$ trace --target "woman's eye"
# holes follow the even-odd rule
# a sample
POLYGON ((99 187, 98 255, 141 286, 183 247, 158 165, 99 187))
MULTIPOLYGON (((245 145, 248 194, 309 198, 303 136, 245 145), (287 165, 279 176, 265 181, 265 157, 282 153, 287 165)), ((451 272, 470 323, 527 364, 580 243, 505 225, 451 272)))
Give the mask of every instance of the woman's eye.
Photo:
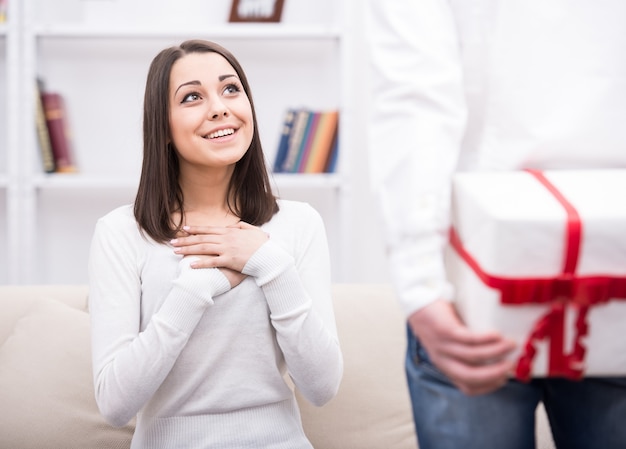
POLYGON ((196 93, 190 93, 186 95, 185 95, 182 100, 181 103, 185 103, 198 100, 199 98, 200 100, 200 95, 196 93))
POLYGON ((238 85, 234 84, 230 84, 226 86, 224 90, 224 93, 229 94, 237 93, 241 91, 240 87, 238 85))

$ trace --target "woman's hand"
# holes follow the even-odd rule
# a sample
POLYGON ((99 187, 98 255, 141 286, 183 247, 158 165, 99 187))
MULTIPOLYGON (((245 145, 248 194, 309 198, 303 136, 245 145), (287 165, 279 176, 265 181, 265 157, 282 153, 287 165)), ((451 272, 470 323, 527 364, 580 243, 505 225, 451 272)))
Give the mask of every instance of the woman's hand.
MULTIPOLYGON (((234 225, 226 227, 196 226, 185 226, 183 229, 188 235, 178 237, 170 242, 175 249, 176 253, 185 256, 193 255, 199 258, 191 264, 191 268, 224 268, 232 270, 245 277, 241 272, 250 258, 269 238, 268 234, 259 228, 244 222, 240 222, 234 225)), ((232 283, 230 276, 234 275, 224 272, 232 283)))

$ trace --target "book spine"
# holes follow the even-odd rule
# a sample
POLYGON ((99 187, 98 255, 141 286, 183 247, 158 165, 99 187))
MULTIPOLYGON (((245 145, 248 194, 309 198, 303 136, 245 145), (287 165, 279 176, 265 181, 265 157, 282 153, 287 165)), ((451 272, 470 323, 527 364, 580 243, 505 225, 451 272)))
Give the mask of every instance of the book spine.
POLYGON ((338 160, 339 142, 338 127, 337 127, 334 135, 331 147, 330 152, 324 171, 327 173, 334 173, 336 169, 336 165, 338 160))
POLYGON ((338 110, 324 111, 319 124, 319 130, 315 139, 309 160, 305 170, 308 173, 321 173, 327 171, 328 162, 333 145, 333 140, 337 132, 338 124, 338 110))
POLYGON ((65 107, 63 99, 59 93, 43 92, 42 98, 45 115, 57 172, 64 173, 76 172, 76 168, 73 161, 73 157, 71 145, 71 138, 68 126, 65 107))
POLYGON ((282 130, 276 155, 274 163, 273 170, 276 174, 277 173, 281 172, 287 153, 289 146, 289 141, 294 120, 296 113, 295 109, 288 109, 285 114, 282 130))
POLYGON ((302 140, 304 134, 310 111, 303 109, 297 112, 294 122, 290 138, 288 151, 282 169, 283 172, 292 173, 295 171, 296 163, 297 162, 302 140))
POLYGON ((317 124, 319 120, 319 113, 311 111, 308 118, 305 130, 300 147, 297 160, 293 171, 299 173, 304 173, 306 165, 310 152, 311 146, 317 131, 317 124))
POLYGON ((42 99, 42 85, 38 79, 35 85, 35 97, 36 129, 44 173, 51 173, 56 171, 56 167, 47 123, 42 99))
POLYGON ((7 21, 8 0, 0 0, 0 23, 3 23, 7 21))

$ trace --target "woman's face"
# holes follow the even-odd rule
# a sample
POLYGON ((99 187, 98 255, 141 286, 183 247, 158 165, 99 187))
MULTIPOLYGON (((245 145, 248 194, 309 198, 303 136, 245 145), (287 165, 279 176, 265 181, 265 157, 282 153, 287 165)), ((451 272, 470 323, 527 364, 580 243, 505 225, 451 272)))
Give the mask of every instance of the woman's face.
POLYGON ((170 100, 169 120, 171 139, 178 152, 182 172, 189 167, 200 168, 206 167, 219 168, 232 166, 241 159, 251 144, 254 127, 251 104, 234 69, 222 55, 212 53, 192 53, 184 56, 175 62, 171 70, 169 90, 170 100))

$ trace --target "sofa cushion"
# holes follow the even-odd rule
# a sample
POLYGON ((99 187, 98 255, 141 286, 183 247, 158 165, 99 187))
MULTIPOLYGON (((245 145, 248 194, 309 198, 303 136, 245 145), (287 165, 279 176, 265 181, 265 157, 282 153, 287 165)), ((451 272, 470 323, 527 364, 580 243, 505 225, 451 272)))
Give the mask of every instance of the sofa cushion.
POLYGON ((6 311, 13 306, 21 310, 20 316, 0 348, 0 403, 2 408, 0 424, 0 447, 27 449, 68 449, 129 448, 132 434, 132 425, 117 429, 107 424, 100 415, 95 402, 92 376, 91 361, 89 318, 87 313, 52 299, 37 299, 29 302, 27 310, 23 310, 22 298, 10 299, 3 296, 1 305, 6 311))
POLYGON ((0 346, 4 342, 12 330, 15 321, 28 312, 32 306, 33 302, 39 299, 54 299, 81 310, 87 310, 87 295, 88 289, 86 285, 0 285, 0 317, 0 346))

